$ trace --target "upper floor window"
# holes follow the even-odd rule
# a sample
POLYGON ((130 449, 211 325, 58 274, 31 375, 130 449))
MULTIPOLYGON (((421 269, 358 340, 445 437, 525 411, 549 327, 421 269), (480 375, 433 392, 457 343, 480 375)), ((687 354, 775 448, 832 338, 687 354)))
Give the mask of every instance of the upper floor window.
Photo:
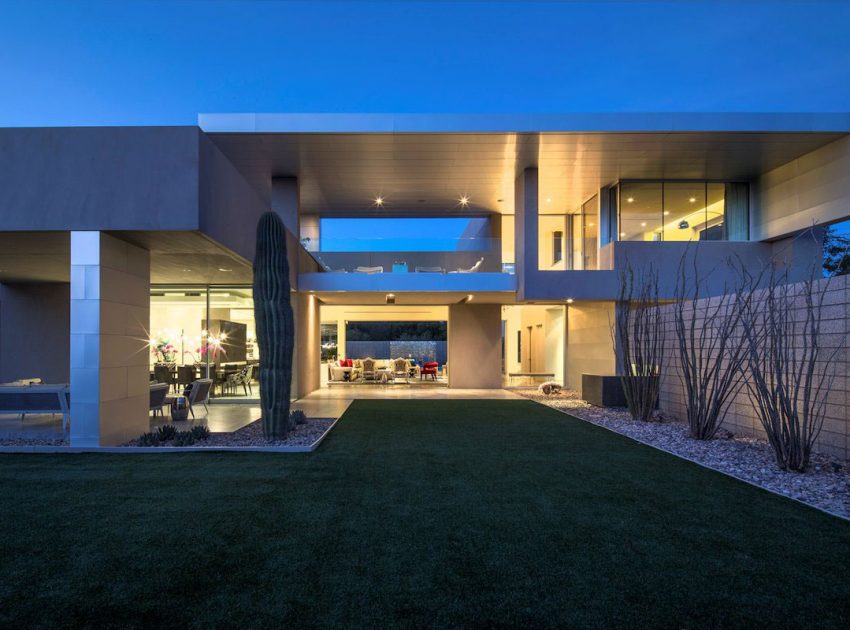
POLYGON ((747 184, 736 182, 680 181, 632 181, 620 183, 617 229, 619 240, 663 241, 718 240, 747 240, 749 236, 749 193, 747 184))

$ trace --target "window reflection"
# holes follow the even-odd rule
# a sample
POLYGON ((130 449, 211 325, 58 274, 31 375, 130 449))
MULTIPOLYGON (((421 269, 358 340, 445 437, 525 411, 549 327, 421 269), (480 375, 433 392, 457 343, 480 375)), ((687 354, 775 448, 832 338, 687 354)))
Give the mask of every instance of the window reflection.
POLYGON ((670 241, 713 240, 746 240, 748 218, 747 183, 713 183, 702 181, 667 181, 663 182, 623 182, 620 186, 618 240, 670 241), (736 228, 730 233, 727 224, 730 190, 734 195, 732 207, 736 228))

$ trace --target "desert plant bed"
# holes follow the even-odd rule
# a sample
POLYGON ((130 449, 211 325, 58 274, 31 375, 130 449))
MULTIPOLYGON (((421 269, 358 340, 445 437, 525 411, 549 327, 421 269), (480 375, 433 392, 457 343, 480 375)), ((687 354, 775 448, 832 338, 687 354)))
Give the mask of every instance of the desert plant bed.
POLYGON ((650 422, 634 420, 625 408, 603 408, 590 405, 582 400, 576 391, 563 390, 554 395, 546 395, 534 390, 516 390, 519 394, 580 419, 599 425, 654 447, 664 450, 777 493, 792 498, 837 515, 850 519, 850 463, 821 453, 813 454, 808 471, 804 473, 784 471, 777 467, 773 452, 766 440, 752 437, 737 436, 721 429, 713 440, 697 440, 690 437, 686 422, 657 413, 650 422))

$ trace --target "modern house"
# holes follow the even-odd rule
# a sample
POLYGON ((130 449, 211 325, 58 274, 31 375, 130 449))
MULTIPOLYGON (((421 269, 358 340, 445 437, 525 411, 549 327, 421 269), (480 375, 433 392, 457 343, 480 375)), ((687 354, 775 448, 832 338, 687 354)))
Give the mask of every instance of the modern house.
MULTIPOLYGON (((220 400, 248 395, 251 367, 261 360, 254 341, 251 264, 257 220, 264 211, 276 211, 286 224, 296 326, 294 393, 299 398, 320 387, 351 386, 352 372, 329 370, 332 359, 366 359, 353 337, 368 323, 429 322, 446 334, 435 346, 416 339, 386 339, 379 360, 408 357, 437 364, 431 385, 480 390, 553 379, 577 390, 583 374, 614 374, 616 357, 609 330, 619 290, 618 272, 627 265, 660 269, 662 298, 672 298, 678 262, 689 242, 699 242, 699 265, 707 270, 732 253, 756 266, 780 251, 793 269, 803 272, 821 259, 818 244, 793 237, 813 225, 824 226, 850 217, 850 114, 610 114, 547 115, 233 114, 200 116, 198 127, 9 128, 0 130, 0 383, 40 377, 46 383, 70 383, 71 444, 82 446, 116 444, 148 430, 149 383, 158 365, 173 365, 175 382, 209 374, 220 400)), ((420 370, 391 386, 425 386, 420 370)))

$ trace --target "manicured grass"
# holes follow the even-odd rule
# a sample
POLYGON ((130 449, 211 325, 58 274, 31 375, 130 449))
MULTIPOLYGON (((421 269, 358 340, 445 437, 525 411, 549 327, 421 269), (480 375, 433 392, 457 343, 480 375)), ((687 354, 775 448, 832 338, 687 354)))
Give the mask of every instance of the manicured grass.
POLYGON ((0 456, 0 625, 218 626, 329 625, 369 626, 534 625, 708 627, 749 625, 764 627, 848 627, 850 614, 850 524, 638 444, 529 401, 357 401, 316 453, 304 455, 239 454, 0 456))

